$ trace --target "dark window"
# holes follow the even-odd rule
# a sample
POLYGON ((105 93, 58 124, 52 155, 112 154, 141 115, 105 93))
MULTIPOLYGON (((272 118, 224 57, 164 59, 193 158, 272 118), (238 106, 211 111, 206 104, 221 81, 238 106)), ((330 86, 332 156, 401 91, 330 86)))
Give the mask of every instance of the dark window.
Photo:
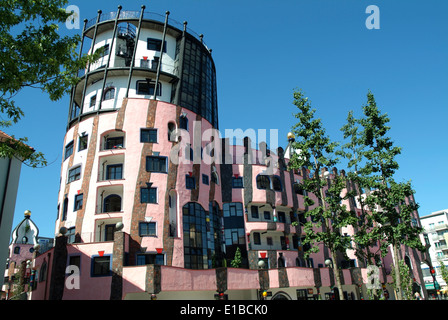
POLYGON ((149 172, 159 172, 166 173, 167 171, 167 157, 159 156, 147 156, 146 159, 146 170, 149 172))
POLYGON ((275 176, 273 178, 273 189, 276 191, 282 191, 282 186, 281 179, 279 177, 275 176))
POLYGON ((114 240, 115 224, 108 224, 110 225, 105 225, 105 234, 104 241, 112 241, 114 240))
MULTIPOLYGON (((137 94, 140 95, 154 95, 155 82, 149 82, 148 84, 148 81, 143 80, 141 81, 137 81, 137 94)), ((157 86, 157 96, 161 96, 162 86, 160 82, 159 82, 157 86)))
MULTIPOLYGON (((184 266, 188 269, 207 269, 210 265, 208 260, 212 258, 208 254, 208 249, 212 250, 217 248, 209 247, 207 236, 207 231, 206 212, 199 203, 190 202, 183 206, 183 231, 184 253, 184 266)), ((210 227, 212 227, 212 223, 210 223, 210 227)))
POLYGON ((106 276, 110 275, 110 256, 99 256, 97 257, 93 257, 92 262, 92 276, 106 276))
POLYGON ((106 150, 119 148, 123 148, 124 144, 124 137, 122 136, 118 137, 107 137, 105 140, 105 148, 106 150))
POLYGON ((156 223, 154 222, 140 222, 139 225, 139 236, 156 236, 156 223))
POLYGON ((182 129, 189 131, 188 130, 188 118, 185 116, 180 116, 179 121, 179 128, 182 129))
POLYGON ((253 235, 254 240, 254 244, 259 245, 261 244, 261 237, 259 232, 254 232, 253 235))
POLYGON ((68 199, 66 196, 63 203, 63 205, 61 219, 62 221, 66 220, 67 216, 68 206, 68 199))
POLYGON ((114 164, 112 165, 108 165, 106 171, 106 180, 115 180, 122 179, 122 164, 114 164))
POLYGON ((270 178, 265 175, 258 175, 256 179, 257 188, 260 189, 269 189, 270 187, 270 178))
POLYGON ((153 143, 157 143, 157 129, 141 129, 140 142, 146 142, 153 143))
POLYGON ((251 206, 251 214, 252 218, 256 219, 260 218, 259 217, 258 207, 256 206, 251 206))
POLYGON ((267 244, 268 246, 272 246, 273 245, 273 241, 272 237, 268 237, 266 238, 267 244))
POLYGON ((218 182, 218 175, 216 171, 213 171, 211 174, 211 182, 216 183, 214 184, 218 184, 219 180, 218 182))
POLYGON ((69 183, 73 181, 78 180, 79 180, 81 175, 81 166, 78 166, 74 168, 70 170, 69 169, 68 182, 69 183))
POLYGON ((196 187, 196 182, 194 177, 187 175, 186 176, 186 188, 189 189, 195 189, 196 187))
POLYGON ((209 176, 205 174, 202 174, 202 183, 206 185, 209 185, 209 176))
POLYGON ((157 188, 141 188, 141 203, 157 203, 157 188))
POLYGON ((113 194, 108 196, 104 199, 103 213, 104 212, 120 212, 121 210, 121 198, 119 195, 113 194))
POLYGON ((68 228, 67 231, 66 235, 67 239, 67 243, 74 243, 75 241, 75 227, 70 227, 72 228, 68 228))
POLYGON ((88 144, 88 135, 84 135, 79 138, 79 144, 78 151, 81 151, 86 149, 88 144))
MULTIPOLYGON (((153 38, 148 38, 147 41, 147 48, 148 50, 161 51, 162 44, 162 40, 153 38)), ((163 52, 166 53, 166 42, 165 40, 164 45, 163 52)))
POLYGON ((80 269, 81 260, 81 256, 79 255, 75 255, 73 256, 69 256, 69 265, 72 265, 78 267, 80 269))
POLYGON ((89 107, 95 107, 96 103, 96 96, 97 98, 96 94, 94 95, 90 98, 90 102, 89 107))
POLYGON ((235 188, 243 188, 243 177, 232 177, 232 187, 235 188))
POLYGON ((285 223, 286 221, 286 217, 285 212, 284 212, 278 211, 280 212, 277 212, 278 217, 278 221, 282 223, 285 223))
POLYGON ((75 195, 74 204, 74 211, 76 211, 82 209, 83 203, 83 194, 77 194, 79 195, 75 195))
POLYGON ((65 147, 64 160, 68 158, 69 156, 73 154, 73 148, 74 142, 72 141, 68 143, 65 147))
POLYGON ((14 249, 14 254, 19 254, 20 252, 20 247, 18 246, 17 245, 14 249))
POLYGON ((113 88, 109 88, 105 90, 103 97, 103 101, 107 100, 114 99, 115 95, 115 88, 111 87, 113 88))
POLYGON ((164 255, 162 254, 137 254, 137 265, 146 265, 151 264, 160 265, 164 265, 164 255))
POLYGON ((271 220, 271 215, 270 211, 264 211, 264 219, 267 220, 271 220))
POLYGON ((243 208, 242 203, 238 202, 235 202, 231 203, 224 203, 223 206, 223 216, 226 217, 235 217, 237 216, 242 217, 243 215, 243 208))

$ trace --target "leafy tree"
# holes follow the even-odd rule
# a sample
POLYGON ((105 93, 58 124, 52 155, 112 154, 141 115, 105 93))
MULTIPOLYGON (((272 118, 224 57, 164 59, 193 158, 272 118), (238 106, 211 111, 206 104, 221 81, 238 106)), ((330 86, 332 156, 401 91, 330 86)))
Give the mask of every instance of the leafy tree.
POLYGON ((409 300, 415 300, 415 297, 413 293, 413 279, 410 272, 409 267, 405 264, 403 260, 399 260, 398 264, 398 268, 394 268, 391 273, 393 280, 393 284, 396 292, 401 292, 402 299, 409 300), (399 272, 399 277, 397 276, 397 272, 399 272))
POLYGON ((413 216, 419 205, 412 201, 407 201, 414 193, 411 186, 411 182, 397 182, 393 177, 399 167, 396 157, 401 153, 401 148, 396 146, 387 134, 390 129, 388 125, 389 119, 387 114, 382 114, 378 108, 373 94, 369 91, 367 95, 367 103, 363 108, 363 118, 354 120, 350 114, 348 123, 343 129, 345 137, 351 137, 352 150, 356 150, 360 156, 355 160, 349 157, 349 151, 345 155, 352 161, 348 164, 356 167, 356 172, 350 177, 356 180, 359 185, 368 189, 364 202, 369 210, 364 219, 365 227, 355 236, 355 241, 363 247, 380 240, 381 255, 386 255, 391 246, 395 262, 394 269, 396 280, 397 296, 399 300, 403 299, 401 277, 399 262, 399 245, 403 244, 421 251, 425 250, 419 238, 422 229, 415 226, 413 222, 413 216), (360 133, 354 129, 358 123, 361 129, 360 133), (362 158, 362 166, 359 165, 362 158))
MULTIPOLYGON (((71 36, 60 36, 58 24, 64 23, 71 14, 62 7, 67 4, 68 0, 41 0, 37 1, 25 0, 0 0, 0 128, 9 127, 19 121, 24 115, 23 109, 15 103, 14 98, 25 88, 36 88, 47 94, 52 101, 56 101, 71 90, 71 86, 78 82, 77 72, 101 53, 96 54, 95 57, 86 55, 81 57, 76 53, 76 49, 81 39, 79 35, 71 36)), ((41 166, 47 163, 44 156, 41 152, 35 152, 25 145, 27 138, 12 138, 0 144, 0 157, 16 157, 33 167, 41 166)))
POLYGON ((331 141, 327 135, 320 119, 314 119, 315 111, 308 100, 303 94, 301 90, 295 90, 293 103, 299 110, 294 116, 298 119, 298 123, 292 127, 292 132, 295 136, 295 140, 292 145, 293 149, 299 150, 301 154, 293 153, 289 163, 290 169, 300 169, 305 168, 310 173, 310 177, 303 180, 302 187, 310 196, 304 196, 305 204, 313 208, 306 213, 306 217, 311 217, 311 221, 307 222, 304 227, 305 235, 304 243, 312 245, 305 255, 319 251, 318 244, 324 244, 331 253, 336 286, 342 294, 342 288, 339 270, 339 262, 337 258, 337 253, 346 254, 346 250, 351 247, 351 239, 342 233, 341 229, 356 222, 355 214, 346 209, 346 205, 341 205, 341 201, 348 199, 351 195, 350 193, 342 193, 346 186, 346 178, 342 175, 328 173, 327 168, 335 166, 338 162, 335 156, 335 150, 337 143, 331 141))
POLYGON ((241 266, 242 260, 241 252, 239 247, 237 247, 234 258, 231 262, 231 266, 235 268, 239 268, 241 266))

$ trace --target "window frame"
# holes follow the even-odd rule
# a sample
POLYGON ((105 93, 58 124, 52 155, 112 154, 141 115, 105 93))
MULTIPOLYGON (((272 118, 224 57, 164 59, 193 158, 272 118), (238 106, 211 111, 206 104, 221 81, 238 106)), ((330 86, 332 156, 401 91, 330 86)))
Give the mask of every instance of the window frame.
POLYGON ((110 276, 112 275, 111 264, 112 262, 111 255, 105 255, 105 254, 101 256, 99 255, 92 256, 91 263, 91 277, 101 277, 110 276), (107 271, 105 268, 104 271, 102 266, 99 271, 103 271, 99 273, 96 272, 96 264, 98 259, 103 260, 108 260, 107 262, 105 261, 101 263, 105 264, 103 265, 108 264, 107 271))
POLYGON ((88 136, 89 135, 85 134, 80 137, 79 136, 78 143, 78 151, 81 151, 87 149, 88 145, 88 136))
POLYGON ((74 209, 72 210, 76 211, 81 210, 83 206, 83 193, 79 193, 81 194, 76 194, 74 198, 74 209))
POLYGON ((64 160, 65 160, 71 156, 73 154, 74 150, 74 140, 73 140, 66 144, 64 151, 64 160))
POLYGON ((118 164, 114 164, 106 165, 106 180, 122 180, 123 178, 123 164, 121 163, 116 163, 118 164), (119 178, 117 178, 117 173, 116 169, 120 167, 119 178), (112 175, 115 177, 111 177, 111 172, 108 170, 112 169, 115 170, 112 175))
POLYGON ((156 187, 143 187, 141 188, 140 189, 140 203, 157 204, 158 204, 158 188, 156 187), (144 192, 148 192, 148 194, 144 197, 144 192), (152 190, 153 191, 156 193, 153 195, 151 195, 152 190), (144 201, 144 198, 146 199, 149 201, 144 201), (154 201, 151 201, 153 197, 154 201))
MULTIPOLYGON (((137 80, 136 83, 136 94, 139 95, 144 95, 153 96, 156 85, 155 87, 155 82, 144 80, 137 80), (141 87, 142 84, 147 86, 147 91, 143 90, 145 89, 141 87)), ((162 96, 162 83, 158 81, 156 96, 162 96)))
POLYGON ((152 155, 146 157, 146 161, 145 168, 147 172, 160 173, 167 173, 168 171, 168 158, 165 156, 158 156, 152 155), (150 166, 150 160, 158 160, 156 161, 157 165, 157 168, 155 168, 154 169, 155 165, 153 165, 153 170, 150 166))
POLYGON ((196 181, 195 177, 188 175, 186 175, 185 181, 185 185, 186 189, 192 190, 196 189, 196 181))
MULTIPOLYGON (((153 51, 160 52, 162 48, 162 39, 160 39, 148 37, 147 40, 147 50, 151 50, 153 51)), ((163 53, 166 53, 167 51, 167 44, 166 39, 163 43, 163 53)))
POLYGON ((140 221, 138 227, 139 236, 142 237, 157 237, 157 222, 153 221, 140 221), (143 230, 143 226, 146 226, 146 228, 147 229, 143 230), (144 231, 146 232, 142 232, 142 231, 144 231))
POLYGON ((158 129, 154 128, 141 128, 140 131, 140 142, 143 143, 158 143, 158 129), (155 135, 155 141, 151 141, 152 139, 150 138, 154 138, 154 133, 155 135))
POLYGON ((80 180, 81 176, 81 165, 77 165, 68 170, 67 183, 70 183, 74 181, 80 180))

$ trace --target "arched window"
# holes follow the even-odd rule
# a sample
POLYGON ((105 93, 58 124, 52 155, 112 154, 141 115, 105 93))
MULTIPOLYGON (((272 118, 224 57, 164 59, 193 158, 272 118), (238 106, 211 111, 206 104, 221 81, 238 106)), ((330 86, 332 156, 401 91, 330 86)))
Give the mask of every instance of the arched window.
POLYGON ((176 140, 175 136, 171 137, 171 136, 175 131, 176 130, 176 126, 173 122, 169 122, 168 125, 168 141, 175 142, 176 140))
POLYGON ((47 275, 47 263, 44 259, 44 261, 41 266, 40 271, 39 278, 39 282, 46 281, 47 275))
POLYGON ((103 95, 103 101, 107 100, 114 99, 115 95, 115 88, 113 87, 109 87, 111 88, 106 89, 103 95))
POLYGON ((119 195, 114 194, 107 196, 104 200, 103 208, 103 212, 117 212, 121 211, 121 198, 119 195))
POLYGON ((258 175, 256 179, 257 188, 260 189, 269 189, 270 187, 270 180, 268 176, 264 175, 258 175))

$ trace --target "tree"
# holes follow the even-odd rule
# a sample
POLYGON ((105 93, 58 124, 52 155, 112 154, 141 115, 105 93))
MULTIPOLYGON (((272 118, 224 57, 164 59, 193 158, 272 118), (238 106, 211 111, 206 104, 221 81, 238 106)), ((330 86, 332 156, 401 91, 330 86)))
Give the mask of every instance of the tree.
MULTIPOLYGON (((71 14, 61 7, 67 4, 68 0, 42 0, 38 1, 24 0, 0 0, 0 128, 7 127, 17 123, 24 115, 23 109, 15 103, 14 98, 23 88, 36 88, 47 94, 52 101, 56 101, 70 91, 72 86, 78 81, 77 71, 85 66, 87 62, 95 59, 100 54, 79 56, 75 51, 81 39, 79 35, 62 37, 59 33, 58 24, 64 23, 71 14)), ((47 163, 44 156, 41 152, 30 152, 30 148, 25 145, 27 138, 17 138, 13 137, 0 144, 0 157, 16 157, 33 167, 41 166, 47 163)))
POLYGON ((239 247, 237 247, 234 258, 231 262, 231 266, 235 268, 239 268, 241 266, 242 260, 241 252, 239 247))
POLYGON ((380 240, 380 249, 383 257, 391 247, 394 260, 394 269, 396 280, 396 292, 399 300, 403 299, 401 276, 399 263, 400 259, 399 252, 400 243, 424 252, 419 236, 422 229, 416 226, 413 216, 418 208, 418 204, 409 200, 414 193, 410 182, 397 182, 394 176, 399 167, 396 157, 401 153, 401 148, 396 146, 387 134, 390 129, 388 125, 389 119, 387 114, 382 114, 378 108, 373 94, 369 91, 367 95, 367 103, 363 108, 363 118, 355 120, 351 119, 346 127, 342 127, 346 137, 352 137, 350 142, 361 156, 350 163, 357 166, 356 174, 351 175, 362 187, 368 188, 364 202, 369 210, 364 221, 368 226, 356 235, 355 241, 362 246, 368 245, 373 241, 380 240), (353 130, 355 123, 360 125, 361 132, 353 130), (360 168, 361 157, 363 162, 360 168))
POLYGON ((342 233, 341 229, 356 222, 355 214, 346 209, 346 205, 341 205, 341 201, 348 199, 352 195, 348 193, 342 194, 346 186, 346 178, 335 171, 331 174, 327 171, 327 167, 333 167, 339 162, 335 157, 335 150, 337 143, 331 141, 327 135, 320 119, 314 119, 315 109, 312 109, 310 103, 300 90, 296 90, 293 95, 294 97, 293 104, 298 108, 298 112, 293 115, 300 121, 292 127, 292 132, 295 136, 295 140, 292 144, 293 149, 299 150, 301 154, 293 153, 289 163, 289 169, 300 169, 304 168, 310 173, 310 177, 303 180, 302 187, 310 196, 304 196, 306 206, 314 207, 304 215, 312 219, 304 225, 305 237, 303 242, 311 247, 306 253, 308 257, 310 253, 319 251, 318 244, 324 244, 331 253, 335 283, 338 290, 342 293, 342 288, 339 270, 339 262, 337 258, 337 253, 346 254, 346 250, 351 247, 351 239, 342 233))

